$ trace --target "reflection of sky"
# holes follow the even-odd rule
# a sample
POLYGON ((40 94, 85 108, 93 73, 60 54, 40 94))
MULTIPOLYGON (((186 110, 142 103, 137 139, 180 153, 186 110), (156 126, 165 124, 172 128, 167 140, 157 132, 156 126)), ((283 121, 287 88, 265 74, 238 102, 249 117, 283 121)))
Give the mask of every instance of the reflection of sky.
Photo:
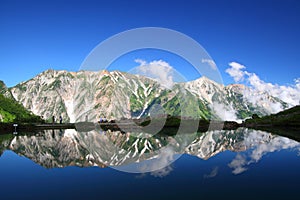
MULTIPOLYGON (((149 173, 136 174, 126 173, 110 168, 86 167, 88 168, 72 167, 45 169, 24 156, 20 156, 11 151, 5 151, 0 158, 1 198, 6 199, 10 197, 18 199, 28 197, 32 199, 44 197, 55 199, 59 197, 65 199, 76 199, 80 198, 91 199, 101 198, 114 199, 124 198, 126 194, 126 199, 133 199, 137 198, 150 199, 165 198, 184 199, 188 198, 193 199, 219 199, 234 192, 233 198, 242 196, 246 191, 249 199, 255 199, 259 190, 261 197, 277 198, 288 191, 289 195, 297 195, 300 177, 299 143, 286 138, 272 135, 264 132, 249 130, 245 132, 243 143, 247 147, 246 151, 240 152, 224 151, 206 160, 200 159, 196 156, 184 154, 171 165, 149 173)), ((156 159, 163 165, 178 155, 167 149, 163 157, 156 159)), ((149 170, 157 166, 150 162, 140 162, 139 166, 149 170)), ((75 136, 69 132, 66 137, 75 136)))
MULTIPOLYGON (((254 167, 239 176, 232 175, 231 168, 225 166, 239 154, 229 151, 223 152, 207 160, 202 160, 195 156, 185 155, 182 156, 172 164, 173 171, 164 177, 148 173, 144 174, 138 178, 136 174, 125 173, 109 168, 105 168, 91 167, 87 168, 73 167, 46 169, 33 162, 25 157, 21 157, 10 151, 5 151, 0 158, 0 175, 1 198, 6 199, 9 197, 22 198, 26 195, 35 198, 46 197, 52 199, 56 199, 59 197, 65 199, 75 199, 82 198, 95 199, 100 197, 110 199, 118 199, 126 197, 126 199, 135 199, 143 196, 143 199, 167 198, 182 199, 187 198, 196 199, 216 199, 220 198, 224 195, 230 195, 234 192, 233 199, 247 192, 249 193, 249 199, 257 197, 255 191, 259 189, 262 197, 267 196, 271 198, 282 194, 284 191, 289 190, 290 195, 295 195, 298 187, 300 176, 298 172, 300 165, 299 158, 296 151, 282 150, 284 151, 278 151, 267 157, 261 162, 257 163, 255 169, 254 167)), ((249 152, 244 155, 251 155, 252 150, 249 152)))

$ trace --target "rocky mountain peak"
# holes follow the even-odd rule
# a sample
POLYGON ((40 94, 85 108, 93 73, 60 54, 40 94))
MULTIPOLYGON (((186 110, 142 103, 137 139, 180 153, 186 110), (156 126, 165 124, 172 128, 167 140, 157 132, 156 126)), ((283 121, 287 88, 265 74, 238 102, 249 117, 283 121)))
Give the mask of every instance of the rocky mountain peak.
POLYGON ((192 113, 192 117, 197 117, 209 119, 212 118, 227 120, 225 115, 219 116, 218 113, 220 109, 227 112, 229 111, 233 114, 230 119, 242 119, 252 115, 254 113, 261 115, 270 113, 275 104, 280 107, 285 103, 267 94, 254 95, 246 86, 234 84, 224 87, 223 85, 204 77, 185 83, 175 84, 171 90, 162 87, 159 83, 152 79, 146 77, 118 71, 111 71, 103 70, 98 72, 88 71, 71 72, 65 71, 48 70, 25 82, 21 83, 10 89, 13 96, 17 101, 21 103, 29 110, 36 114, 44 117, 44 119, 50 119, 54 116, 58 117, 61 115, 65 121, 75 122, 88 120, 91 121, 98 121, 101 117, 105 117, 109 119, 126 118, 137 118, 149 116, 154 107, 158 105, 163 108, 165 113, 172 115, 180 115, 181 106, 178 97, 189 97, 185 105, 186 113, 192 113))

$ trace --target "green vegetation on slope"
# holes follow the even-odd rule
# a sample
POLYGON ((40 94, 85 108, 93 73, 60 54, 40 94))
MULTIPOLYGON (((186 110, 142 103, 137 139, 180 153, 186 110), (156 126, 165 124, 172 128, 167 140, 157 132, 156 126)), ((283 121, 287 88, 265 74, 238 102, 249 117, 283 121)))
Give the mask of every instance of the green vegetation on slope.
POLYGON ((266 125, 273 126, 300 126, 300 107, 299 105, 283 111, 282 111, 276 114, 274 114, 267 116, 261 117, 261 118, 256 115, 253 115, 252 119, 249 119, 245 121, 246 126, 262 126, 266 125))
POLYGON ((2 94, 0 94, 0 109, 1 121, 4 122, 8 123, 13 122, 40 122, 42 121, 40 117, 33 114, 24 108, 22 105, 11 99, 7 98, 2 94))
POLYGON ((0 94, 4 94, 6 91, 6 87, 3 81, 0 80, 0 94))

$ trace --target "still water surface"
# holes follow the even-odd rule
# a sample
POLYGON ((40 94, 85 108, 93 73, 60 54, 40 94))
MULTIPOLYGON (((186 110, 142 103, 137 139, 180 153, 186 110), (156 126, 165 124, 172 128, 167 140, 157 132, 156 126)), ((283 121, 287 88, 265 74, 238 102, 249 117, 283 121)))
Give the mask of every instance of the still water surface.
POLYGON ((157 136, 149 137, 132 133, 123 134, 119 132, 101 132, 97 131, 83 132, 77 132, 73 130, 47 130, 37 133, 0 136, 0 156, 1 199, 221 199, 297 199, 300 186, 300 143, 285 137, 274 135, 270 133, 242 128, 234 131, 214 131, 176 136, 157 136))

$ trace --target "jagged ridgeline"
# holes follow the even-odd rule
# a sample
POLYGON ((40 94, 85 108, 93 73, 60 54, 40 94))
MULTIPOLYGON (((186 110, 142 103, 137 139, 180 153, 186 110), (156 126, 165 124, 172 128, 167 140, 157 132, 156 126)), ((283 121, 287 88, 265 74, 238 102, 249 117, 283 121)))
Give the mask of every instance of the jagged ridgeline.
POLYGON ((284 102, 266 93, 259 93, 242 85, 232 85, 226 86, 217 83, 205 77, 202 77, 196 80, 184 83, 177 83, 170 89, 165 88, 154 80, 142 76, 116 71, 109 72, 105 70, 97 72, 83 71, 75 72, 48 70, 31 79, 21 83, 9 89, 9 92, 15 100, 19 102, 27 109, 37 115, 42 116, 45 120, 50 120, 52 116, 62 116, 65 122, 72 122, 85 121, 87 117, 89 121, 98 121, 102 116, 108 119, 131 118, 140 118, 152 115, 168 114, 173 116, 194 117, 208 119, 237 120, 252 116, 253 112, 259 115, 266 115, 274 112, 272 109, 275 104, 283 109, 289 106, 284 102), (255 97, 257 102, 254 102, 250 97, 255 97), (230 112, 230 116, 225 114, 230 112))
POLYGON ((40 122, 42 121, 40 117, 35 115, 28 110, 21 104, 14 100, 10 92, 3 82, 4 81, 0 81, 0 122, 10 123, 11 122, 40 122))

